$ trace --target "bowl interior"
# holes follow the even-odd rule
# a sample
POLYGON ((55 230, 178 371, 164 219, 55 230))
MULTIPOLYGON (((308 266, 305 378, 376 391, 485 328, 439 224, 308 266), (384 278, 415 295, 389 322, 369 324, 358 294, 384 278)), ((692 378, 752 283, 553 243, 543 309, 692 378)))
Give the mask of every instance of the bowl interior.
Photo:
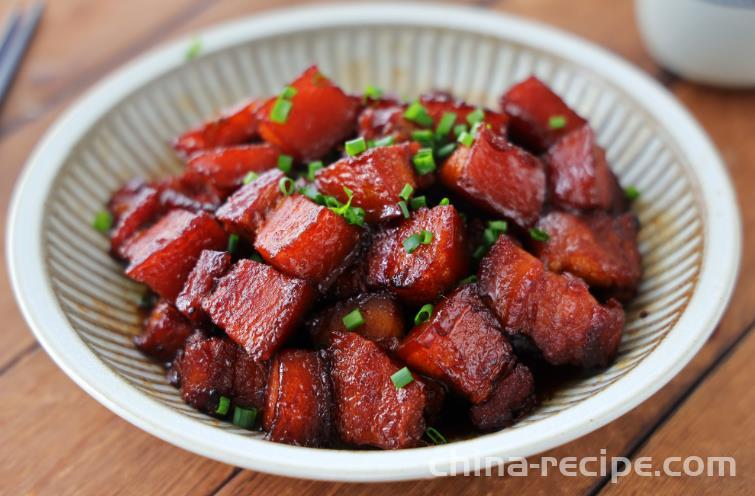
POLYGON ((704 244, 703 207, 698 185, 684 156, 654 117, 630 96, 586 68, 552 54, 505 38, 505 33, 495 37, 469 30, 413 25, 374 24, 326 27, 271 35, 211 51, 144 84, 122 100, 90 128, 65 159, 45 205, 42 241, 47 271, 54 295, 75 332, 99 359, 127 383, 152 398, 198 421, 245 436, 260 437, 258 433, 240 430, 192 410, 182 402, 176 390, 168 384, 163 370, 135 350, 130 339, 141 330, 137 306, 144 289, 123 276, 121 268, 108 256, 108 241, 89 226, 95 212, 102 209, 112 191, 133 177, 160 178, 181 170, 168 141, 186 128, 247 97, 272 95, 307 66, 316 63, 322 71, 346 89, 357 93, 370 83, 407 98, 431 89, 447 90, 464 99, 497 108, 497 99, 507 87, 533 73, 546 82, 592 124, 612 166, 624 186, 635 185, 642 193, 634 208, 641 221, 640 248, 643 255, 644 275, 637 298, 627 308, 627 325, 617 361, 608 369, 576 378, 545 400, 532 414, 509 430, 516 430, 566 410, 601 391, 625 375, 651 353, 680 318, 696 288, 704 244))

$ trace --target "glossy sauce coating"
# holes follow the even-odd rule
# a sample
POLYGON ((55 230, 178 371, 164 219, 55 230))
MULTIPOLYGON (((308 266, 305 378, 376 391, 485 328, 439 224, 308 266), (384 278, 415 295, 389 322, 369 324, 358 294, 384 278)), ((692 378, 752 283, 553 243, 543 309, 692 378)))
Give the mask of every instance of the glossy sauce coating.
POLYGON ((278 169, 274 169, 261 174, 258 178, 236 190, 216 212, 217 219, 221 222, 226 231, 239 235, 251 241, 255 239, 257 231, 267 217, 269 213, 283 196, 280 190, 279 182, 286 175, 278 169))
POLYGON ((175 303, 177 309, 187 318, 195 322, 203 322, 207 316, 201 308, 202 299, 213 289, 216 281, 226 273, 231 265, 231 255, 227 252, 204 250, 201 254, 185 283, 181 292, 177 297, 175 303))
POLYGON ((204 150, 235 145, 251 141, 257 135, 258 123, 256 112, 261 102, 254 100, 231 110, 225 115, 216 120, 209 121, 195 128, 188 131, 176 139, 173 146, 179 154, 185 157, 189 157, 198 152, 204 150))
POLYGON ((186 340, 192 333, 194 328, 169 301, 162 300, 153 308, 144 323, 142 334, 134 337, 134 344, 143 353, 160 362, 170 362, 183 347, 186 340))
POLYGON ((281 153, 276 147, 266 144, 254 144, 250 145, 240 145, 224 148, 206 150, 193 155, 186 165, 186 170, 202 176, 226 196, 242 185, 245 177, 250 171, 260 174, 276 167, 281 153))
POLYGON ((470 418, 472 422, 478 429, 486 431, 504 428, 512 424, 531 410, 535 403, 534 386, 534 379, 532 373, 525 365, 518 363, 511 371, 504 374, 496 381, 492 394, 488 400, 480 404, 472 406, 470 410, 470 418))

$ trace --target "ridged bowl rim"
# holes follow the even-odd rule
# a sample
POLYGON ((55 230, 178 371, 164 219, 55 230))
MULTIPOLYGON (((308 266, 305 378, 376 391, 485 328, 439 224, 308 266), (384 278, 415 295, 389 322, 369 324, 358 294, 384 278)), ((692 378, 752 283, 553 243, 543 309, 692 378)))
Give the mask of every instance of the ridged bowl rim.
POLYGON ((7 262, 13 290, 24 317, 40 343, 61 369, 88 393, 113 412, 156 437, 193 452, 236 466, 287 476, 327 480, 362 481, 388 481, 420 478, 468 465, 484 465, 491 460, 530 456, 563 444, 599 428, 633 408, 669 381, 698 351, 715 328, 733 292, 741 255, 741 224, 734 192, 721 159, 705 133, 688 112, 661 86, 627 62, 576 36, 518 17, 466 7, 434 6, 419 4, 374 4, 353 6, 337 5, 281 10, 220 25, 200 33, 205 53, 268 36, 315 28, 361 25, 423 26, 466 30, 509 40, 564 58, 595 74, 638 102, 645 102, 644 108, 660 125, 687 158, 700 189, 703 210, 704 250, 697 286, 685 311, 657 347, 630 372, 593 396, 557 414, 518 429, 499 432, 446 445, 395 451, 324 450, 289 446, 240 436, 200 423, 152 399, 132 387, 95 356, 70 325, 55 297, 45 266, 43 243, 45 203, 59 170, 82 136, 110 109, 136 89, 185 63, 184 53, 192 38, 182 38, 141 56, 105 78, 60 117, 36 147, 16 185, 9 212, 6 237, 7 262))

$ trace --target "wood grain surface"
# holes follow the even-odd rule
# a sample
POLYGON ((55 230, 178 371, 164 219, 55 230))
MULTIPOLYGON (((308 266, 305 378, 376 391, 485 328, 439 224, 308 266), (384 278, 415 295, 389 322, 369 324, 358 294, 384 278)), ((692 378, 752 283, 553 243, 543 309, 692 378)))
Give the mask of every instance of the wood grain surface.
MULTIPOLYGON (((39 347, 20 316, 7 281, 5 264, 0 265, 0 311, 4 317, 0 348, 0 494, 339 494, 500 494, 693 493, 714 492, 722 494, 750 493, 754 480, 750 468, 755 461, 755 426, 751 412, 755 406, 751 383, 755 369, 750 353, 755 353, 755 259, 749 255, 755 247, 755 205, 748 201, 755 182, 755 142, 752 131, 755 114, 755 91, 726 91, 700 86, 683 80, 657 66, 645 51, 635 25, 632 0, 491 0, 457 2, 533 18, 585 37, 622 56, 654 76, 681 100, 710 134, 726 162, 737 190, 744 224, 744 259, 735 295, 720 325, 704 348, 676 378, 640 406, 609 425, 544 455, 557 457, 574 456, 624 456, 631 460, 650 455, 658 465, 667 456, 736 456, 737 477, 622 477, 614 484, 609 477, 567 477, 552 473, 547 477, 466 477, 377 485, 365 485, 301 481, 242 470, 196 456, 151 437, 107 411, 69 380, 39 347)), ((13 184, 28 154, 49 125, 73 100, 105 74, 152 46, 215 23, 275 7, 319 3, 307 1, 245 0, 49 0, 43 21, 0 117, 0 236, 4 236, 6 212, 13 184)), ((0 17, 17 1, 0 0, 0 17)))

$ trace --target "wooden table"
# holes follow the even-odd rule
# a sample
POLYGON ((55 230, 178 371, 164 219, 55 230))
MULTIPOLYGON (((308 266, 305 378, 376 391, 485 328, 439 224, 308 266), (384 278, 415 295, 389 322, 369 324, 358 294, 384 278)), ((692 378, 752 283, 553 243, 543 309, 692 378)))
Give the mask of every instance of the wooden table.
MULTIPOLYGON (((0 494, 92 494, 115 493, 144 494, 232 494, 258 493, 275 494, 332 493, 348 490, 350 494, 390 494, 525 493, 638 493, 650 490, 677 493, 687 490, 734 493, 750 491, 755 481, 751 466, 755 461, 755 394, 751 385, 755 369, 750 355, 755 349, 755 258, 749 256, 755 245, 755 202, 748 201, 755 186, 755 91, 725 91, 700 86, 675 77, 654 64, 642 46, 634 21, 631 0, 513 0, 465 2, 489 9, 529 16, 581 35, 625 57, 655 77, 680 99, 703 124, 723 155, 739 195, 744 224, 744 259, 736 293, 719 327, 704 348, 675 379, 639 407, 600 430, 545 454, 552 456, 597 456, 603 448, 609 456, 653 456, 657 463, 668 455, 736 456, 737 477, 624 477, 615 484, 599 477, 531 476, 525 478, 467 477, 378 485, 356 485, 295 480, 242 470, 196 456, 151 437, 112 414, 79 389, 53 363, 36 342, 18 312, 6 277, 0 277, 0 311, 5 322, 0 337, 0 494)), ((249 0, 58 0, 50 1, 38 33, 0 118, 0 197, 3 223, 13 183, 34 144, 65 107, 106 73, 159 42, 226 20, 281 5, 308 3, 303 1, 249 0)), ((8 11, 13 0, 0 0, 0 15, 8 11)))

